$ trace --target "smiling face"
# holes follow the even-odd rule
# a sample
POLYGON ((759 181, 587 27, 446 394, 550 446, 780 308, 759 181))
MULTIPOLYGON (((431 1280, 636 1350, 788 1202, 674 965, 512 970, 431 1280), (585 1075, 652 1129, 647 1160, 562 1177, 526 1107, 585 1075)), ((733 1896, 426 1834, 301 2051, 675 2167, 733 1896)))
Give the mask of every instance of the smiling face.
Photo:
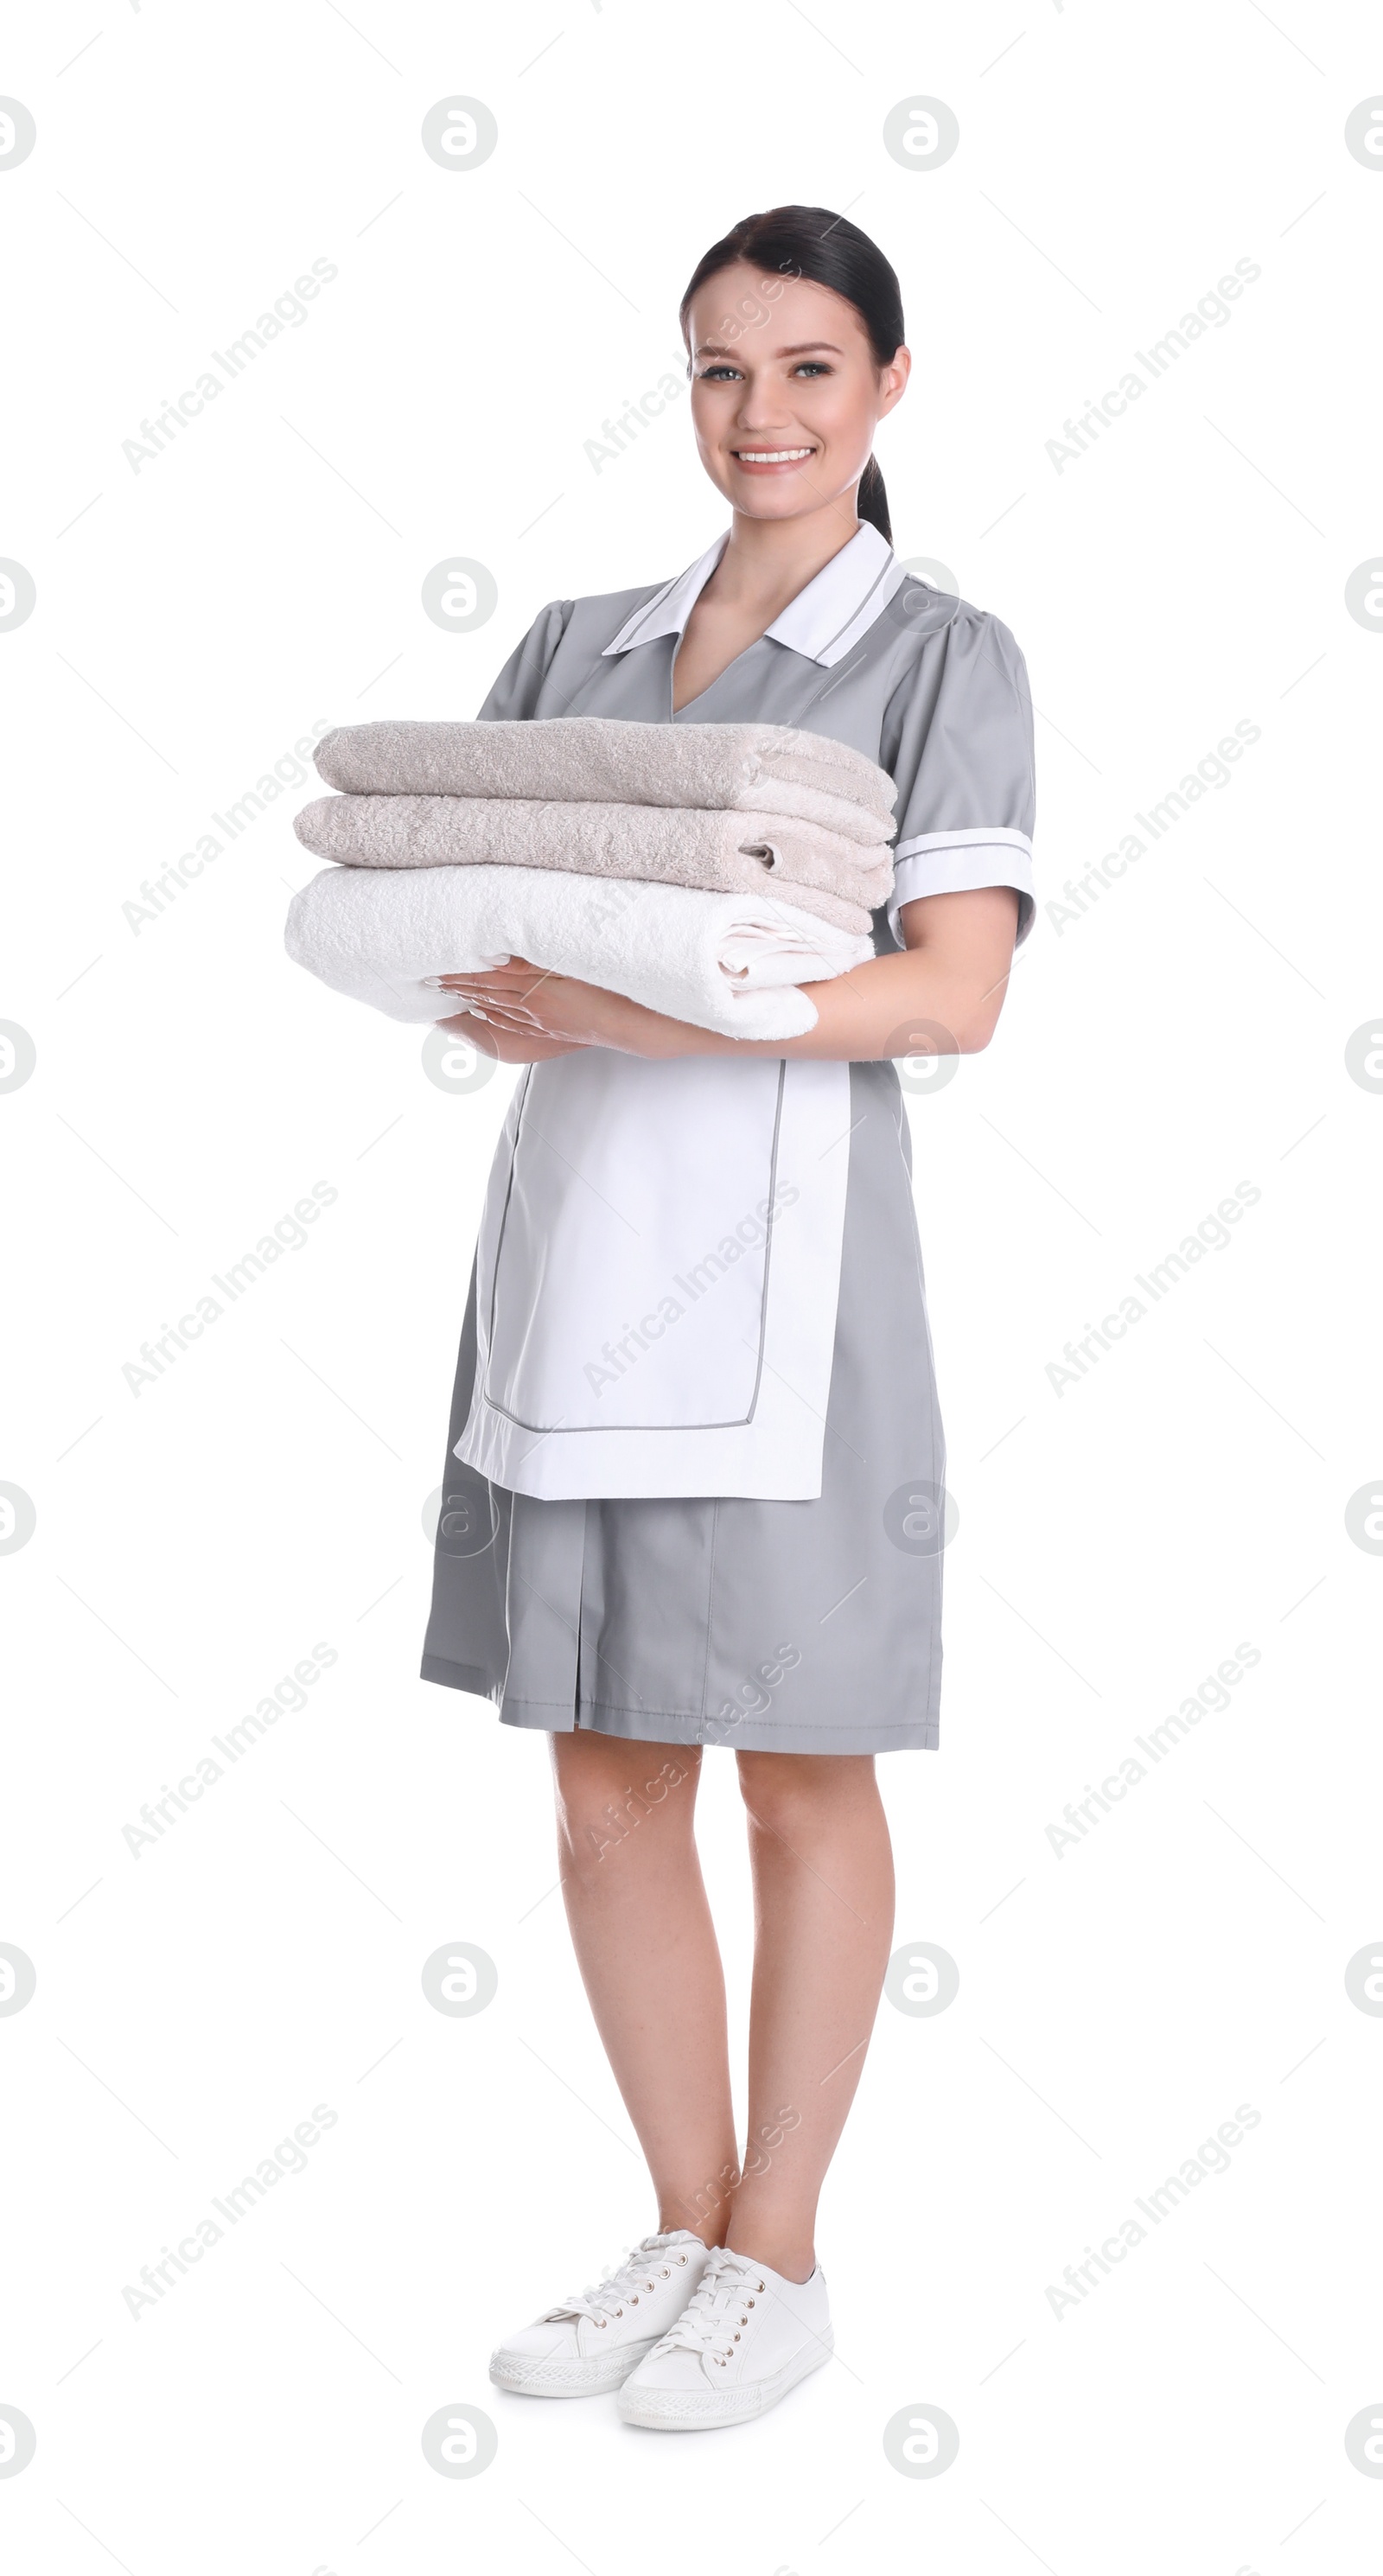
POLYGON ((737 512, 757 519, 789 519, 826 507, 854 488, 870 455, 877 423, 901 399, 911 360, 904 347, 881 369, 876 362, 862 318, 854 306, 829 288, 798 278, 767 276, 753 263, 739 262, 709 278, 698 291, 686 318, 692 365, 692 416, 699 452, 708 475, 737 512))

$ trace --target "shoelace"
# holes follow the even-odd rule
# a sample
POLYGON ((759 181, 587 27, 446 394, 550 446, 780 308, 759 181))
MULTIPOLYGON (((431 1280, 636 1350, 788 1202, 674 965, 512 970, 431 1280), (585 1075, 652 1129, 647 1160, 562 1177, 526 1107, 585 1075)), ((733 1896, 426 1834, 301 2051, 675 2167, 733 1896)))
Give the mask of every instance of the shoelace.
POLYGON ((699 2353, 725 2367, 760 2295, 767 2285, 755 2264, 723 2248, 712 2251, 701 2282, 688 2304, 655 2349, 662 2353, 684 2348, 699 2353))
POLYGON ((589 2285, 582 2294, 560 2301, 547 2315, 552 2320, 586 2317, 602 2328, 614 2317, 623 2316, 625 2305, 637 2306, 642 2296, 655 2290, 659 2279, 667 2279, 675 2267, 688 2259, 685 2251, 674 2253, 665 2237, 655 2235, 644 2239, 625 2262, 596 2285, 589 2285))

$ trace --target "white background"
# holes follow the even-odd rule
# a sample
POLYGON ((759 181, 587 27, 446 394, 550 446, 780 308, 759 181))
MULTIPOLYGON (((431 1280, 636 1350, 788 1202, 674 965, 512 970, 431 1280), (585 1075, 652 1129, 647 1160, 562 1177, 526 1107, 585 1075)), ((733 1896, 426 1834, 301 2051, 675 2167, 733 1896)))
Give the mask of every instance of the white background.
MULTIPOLYGON (((1375 28, 1349 7, 844 6, 540 6, 507 12, 286 0, 215 12, 62 0, 15 14, 0 81, 37 119, 36 149, 0 179, 9 315, 2 553, 33 575, 37 608, 0 641, 12 850, 2 1015, 32 1033, 36 1072, 4 1098, 12 1370, 0 1475, 33 1497, 36 1533, 0 1563, 12 1649, 1 1936, 33 1959, 37 1993, 0 2027, 9 2108, 1 2397, 37 2429, 33 2463, 0 2487, 16 2571, 544 2571, 947 2569, 1343 2576, 1379 2565, 1383 2485, 1349 2463, 1345 2425, 1383 2400, 1376 2217, 1379 2021, 1348 2000, 1345 1963, 1380 1937, 1377 1713, 1366 1658, 1383 1566, 1346 1532, 1346 1503, 1380 1471, 1372 1188, 1381 1100, 1346 1072, 1345 1043, 1379 1006, 1376 865, 1364 765, 1383 643, 1347 612, 1344 585, 1378 539, 1375 295, 1383 177, 1345 149, 1347 113, 1383 85, 1375 28), (960 1995, 936 2020, 886 2005, 820 2223, 840 2356, 761 2426, 685 2446, 488 2387, 490 2345, 653 2224, 642 2172, 571 1961, 555 1883, 544 1744, 416 1678, 451 1373, 482 1186, 511 1078, 453 1097, 424 1077, 418 1036, 314 986, 280 951, 287 894, 311 872, 281 797, 150 922, 122 910, 315 723, 470 713, 544 601, 667 577, 723 525, 678 404, 597 474, 585 442, 677 362, 677 300, 700 251, 744 211, 795 198, 849 211, 900 269, 917 372, 880 445, 899 554, 936 558, 1018 635, 1038 706, 1040 888, 1053 901, 1242 719, 1262 732, 1233 773, 1072 924, 1040 915, 993 1047, 913 1111, 918 1198, 960 1530, 948 1559, 943 1752, 880 1764, 900 1857, 898 1940, 940 1943, 960 1964, 960 1995), (320 257, 340 276, 173 445, 134 473, 121 445, 320 257), (284 2184, 136 2320, 121 2292, 321 2102, 338 2120, 284 2184), (121 1829, 322 1640, 338 1660, 234 1769, 136 1859, 121 1829), (1045 2292, 1244 2103, 1261 2117, 1220 2173, 1060 2318, 1045 2292), (294 1250, 136 1395, 121 1370, 319 1180, 339 1195, 294 1250), (1262 276, 1089 451, 1057 472, 1046 444, 1243 258, 1262 276), (1046 1829, 1246 1640, 1261 1660, 1119 1807, 1058 1858, 1046 1829), (1047 1367, 1243 1180, 1261 1200, 1119 1345, 1058 1394, 1047 1367), (418 593, 450 547, 492 570, 498 610, 464 637, 428 622, 418 593), (459 92, 491 107, 500 143, 483 168, 440 169, 418 139, 427 108, 459 92), (887 111, 921 92, 953 107, 962 141, 945 168, 902 168, 882 146, 887 111), (421 1963, 458 1939, 492 1955, 499 1994, 474 2020, 430 2008, 421 1963), (498 2457, 471 2482, 433 2472, 420 2428, 456 2401, 491 2414, 498 2457), (959 2458, 930 2482, 889 2465, 884 2423, 926 2402, 958 2423, 959 2458)), ((707 1755, 703 1841, 742 2033, 750 1917, 732 1763, 707 1755)))

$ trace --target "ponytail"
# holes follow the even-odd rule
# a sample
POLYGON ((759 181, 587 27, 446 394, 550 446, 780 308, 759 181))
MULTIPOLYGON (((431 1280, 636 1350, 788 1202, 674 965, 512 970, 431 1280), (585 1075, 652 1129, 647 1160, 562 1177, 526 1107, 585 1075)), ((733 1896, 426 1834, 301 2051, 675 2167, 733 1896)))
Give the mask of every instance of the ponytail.
POLYGON ((872 454, 866 463, 858 488, 856 504, 858 517, 877 529, 888 544, 892 546, 892 529, 884 481, 878 465, 872 454))

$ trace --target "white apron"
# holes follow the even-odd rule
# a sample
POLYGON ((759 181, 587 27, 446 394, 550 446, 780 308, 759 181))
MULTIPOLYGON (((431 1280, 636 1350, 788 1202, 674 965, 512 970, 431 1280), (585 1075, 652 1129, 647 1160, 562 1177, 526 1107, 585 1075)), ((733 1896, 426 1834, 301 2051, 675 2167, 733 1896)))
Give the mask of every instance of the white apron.
POLYGON ((849 1066, 838 1062, 697 1057, 652 1062, 592 1049, 533 1067, 517 1088, 499 1143, 481 1221, 477 1281, 478 1361, 473 1405, 455 1454, 501 1487, 554 1499, 710 1495, 812 1500, 821 1493, 822 1447, 836 1323, 849 1149, 849 1066))

